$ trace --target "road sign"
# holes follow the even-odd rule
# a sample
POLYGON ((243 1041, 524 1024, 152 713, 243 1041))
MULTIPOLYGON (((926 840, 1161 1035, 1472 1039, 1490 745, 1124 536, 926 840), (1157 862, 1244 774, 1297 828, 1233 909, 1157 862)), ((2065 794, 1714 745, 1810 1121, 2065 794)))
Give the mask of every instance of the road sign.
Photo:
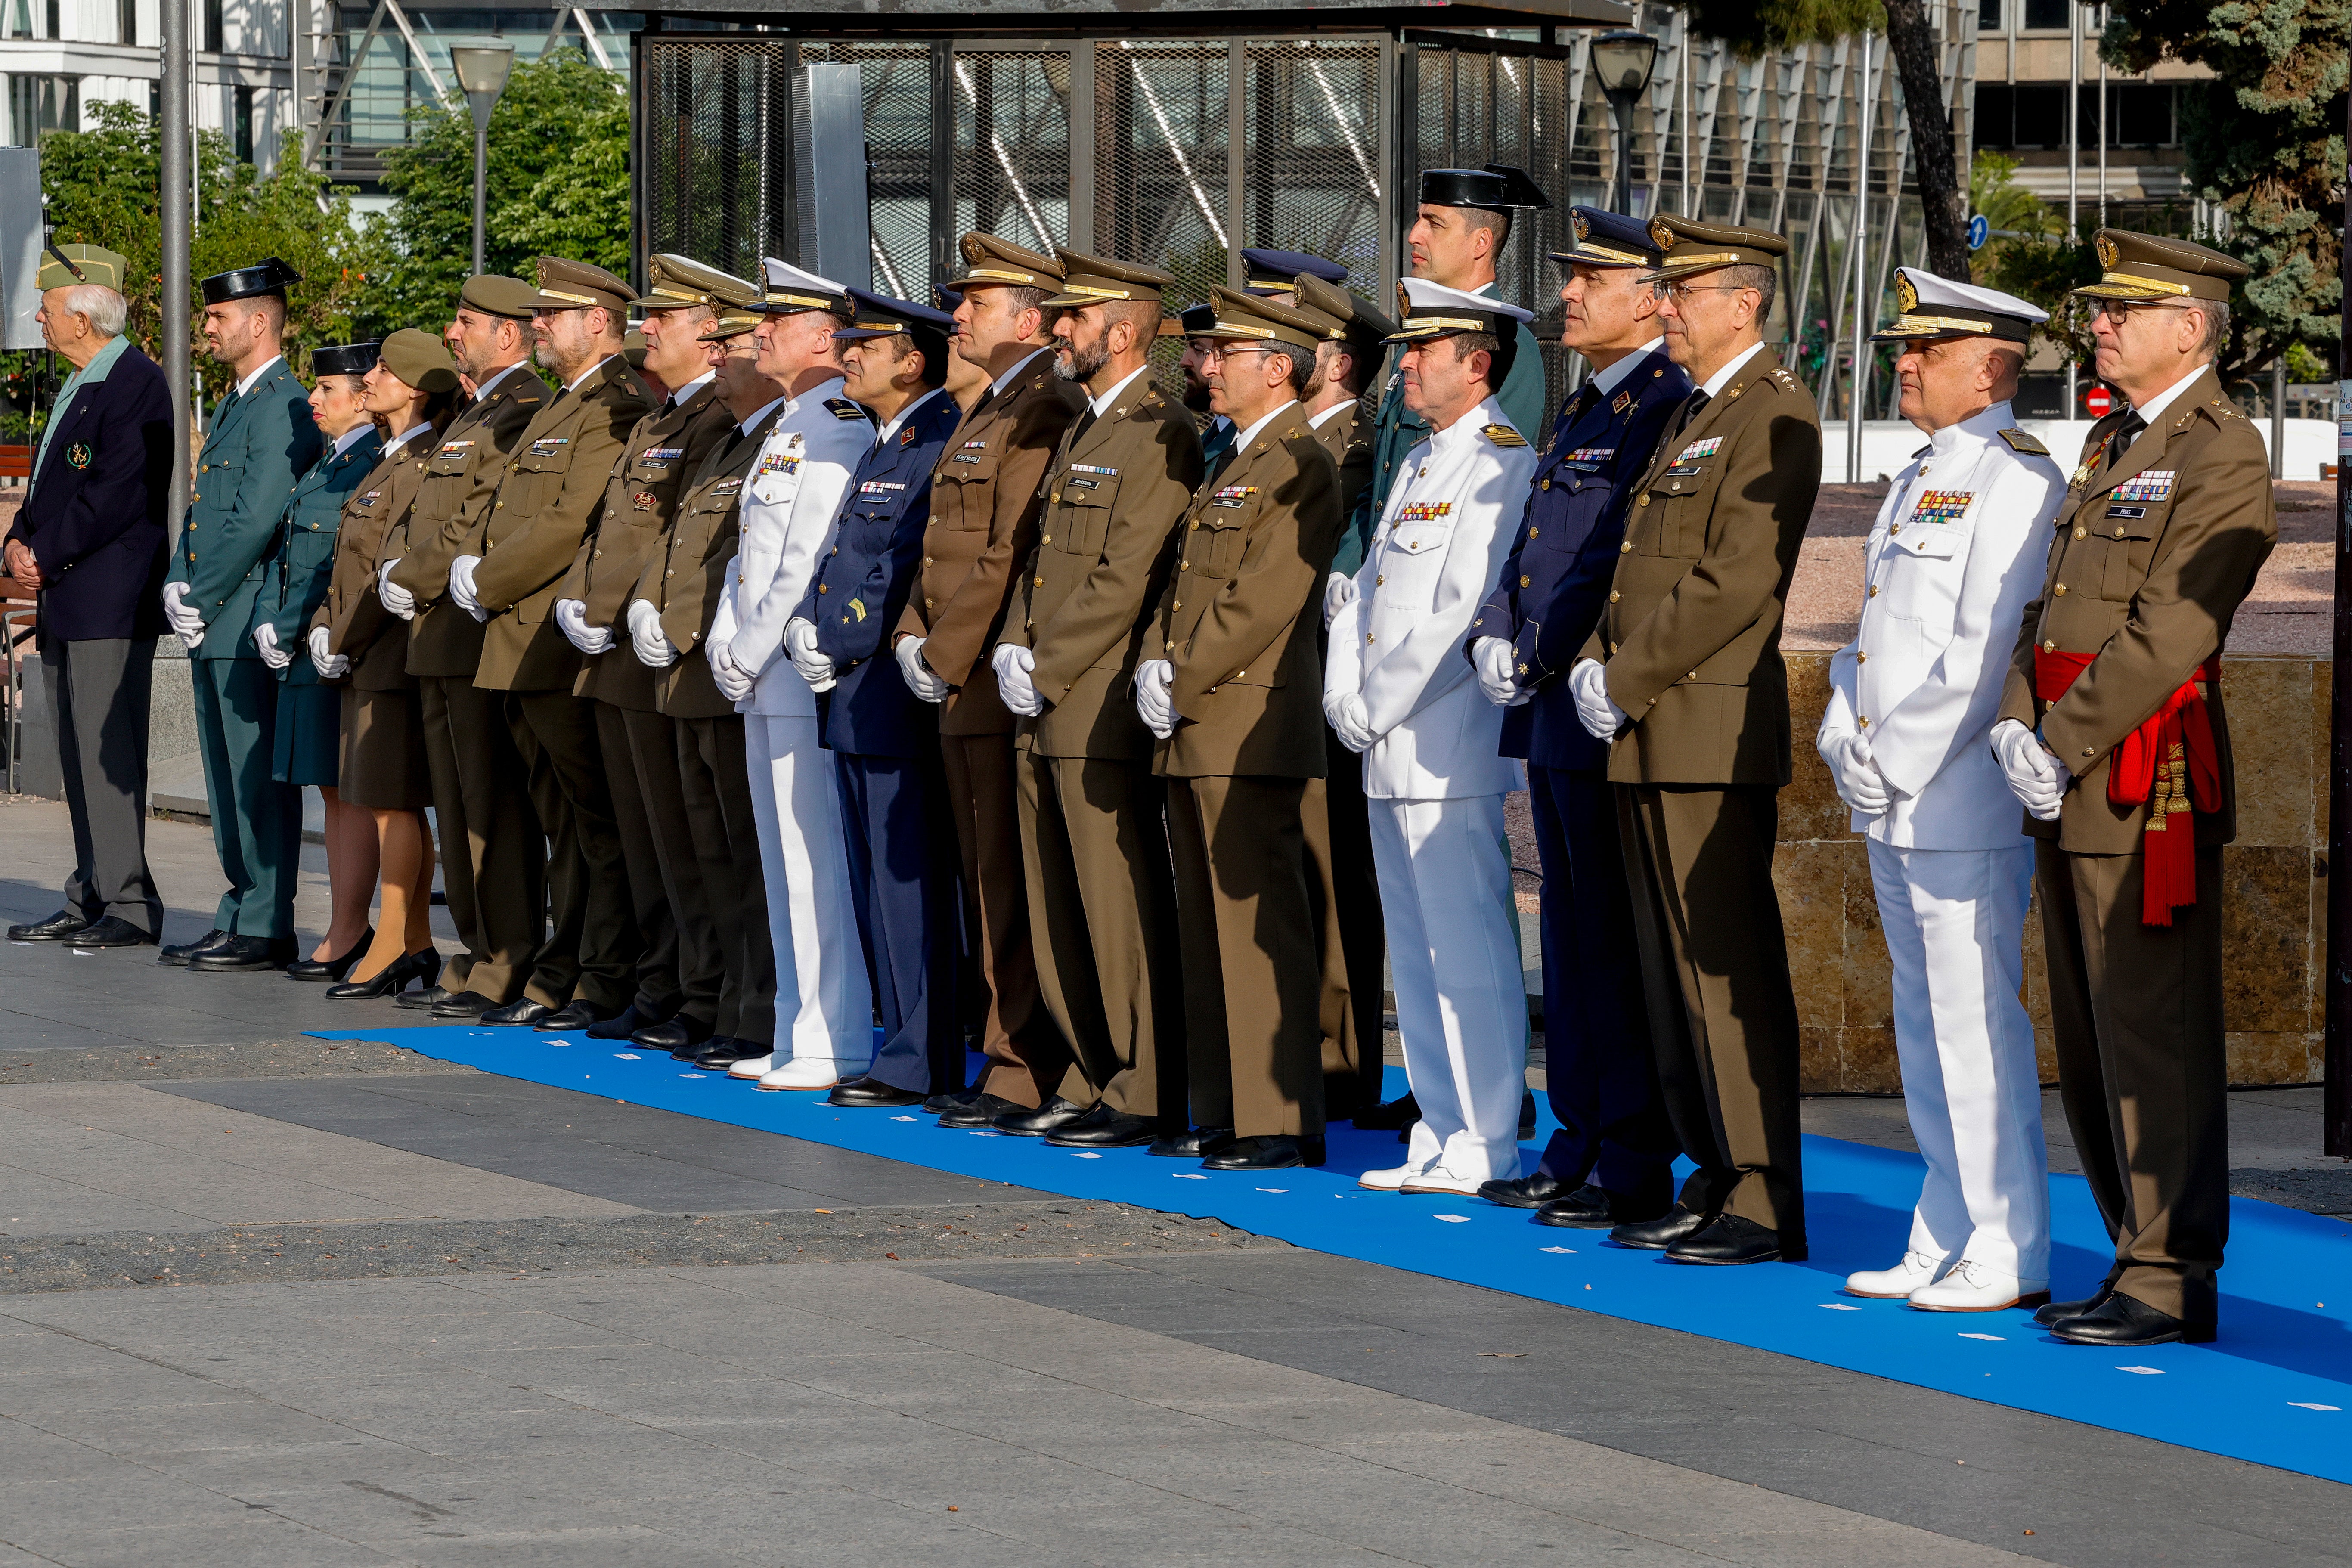
POLYGON ((2094 384, 2084 395, 2084 405, 2087 412, 2093 418, 2104 417, 2114 410, 2115 401, 2112 394, 2105 384, 2094 384))
POLYGON ((1979 214, 1971 216, 1967 228, 1967 241, 1969 249, 1973 251, 1982 248, 1987 242, 1990 233, 1988 218, 1984 215, 1979 214))

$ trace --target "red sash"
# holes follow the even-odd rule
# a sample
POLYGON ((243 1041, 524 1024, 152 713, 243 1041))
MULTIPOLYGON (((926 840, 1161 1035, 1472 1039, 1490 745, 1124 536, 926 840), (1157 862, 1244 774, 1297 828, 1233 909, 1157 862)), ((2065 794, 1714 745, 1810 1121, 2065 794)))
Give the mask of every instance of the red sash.
MULTIPOLYGON (((2220 669, 2218 651, 2110 752, 2109 801, 2124 807, 2146 804, 2143 924, 2169 928, 2173 909, 2196 903, 2193 810, 2212 813, 2222 805, 2219 760, 2202 688, 2219 682, 2220 669)), ((2034 673, 2036 697, 2045 703, 2056 702, 2096 656, 2036 648, 2034 673)))

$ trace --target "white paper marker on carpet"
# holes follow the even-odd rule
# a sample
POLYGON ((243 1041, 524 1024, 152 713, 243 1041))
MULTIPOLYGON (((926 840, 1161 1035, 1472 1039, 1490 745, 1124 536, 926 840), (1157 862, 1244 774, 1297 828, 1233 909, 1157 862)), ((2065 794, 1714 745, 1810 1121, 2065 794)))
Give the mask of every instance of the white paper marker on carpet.
POLYGON ((2288 1402, 2291 1406, 2318 1412, 2339 1412, 2342 1407, 2331 1405, 2304 1402, 2288 1402))
POLYGON ((2158 1368, 2137 1365, 2123 1365, 2115 1369, 2126 1373, 2147 1375, 2163 1375, 2163 1370, 2158 1368))
POLYGON ((1819 1303, 1823 1310, 1844 1311, 1857 1311, 1862 1310, 1861 1307, 1841 1303, 1819 1303))
POLYGON ((1959 1333, 1958 1337, 1979 1341, 1997 1342, 2005 1342, 2006 1337, 1986 1333, 1963 1331, 1959 1333))
POLYGON ((1549 1254, 1575 1254, 1577 1249, 1556 1246, 1547 1246, 1538 1250, 1549 1254))
POLYGON ((1457 1224, 1469 1222, 1469 1216, 1465 1215, 1439 1214, 1431 1216, 1442 1222, 1457 1224))

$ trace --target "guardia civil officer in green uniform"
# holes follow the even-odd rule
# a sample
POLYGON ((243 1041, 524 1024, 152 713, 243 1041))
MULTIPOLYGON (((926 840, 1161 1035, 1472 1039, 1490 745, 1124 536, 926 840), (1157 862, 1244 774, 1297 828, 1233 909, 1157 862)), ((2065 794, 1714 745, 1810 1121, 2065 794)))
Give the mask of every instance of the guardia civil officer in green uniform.
POLYGON ((216 406, 163 591, 166 616, 191 658, 198 741, 215 846, 227 883, 210 931, 196 942, 163 948, 160 961, 206 972, 283 968, 296 954, 292 911, 301 828, 299 791, 273 778, 278 683, 249 637, 264 562, 276 542, 278 521, 297 478, 314 465, 322 445, 303 386, 282 355, 287 287, 301 279, 275 257, 202 280, 203 335, 208 352, 235 379, 216 406))

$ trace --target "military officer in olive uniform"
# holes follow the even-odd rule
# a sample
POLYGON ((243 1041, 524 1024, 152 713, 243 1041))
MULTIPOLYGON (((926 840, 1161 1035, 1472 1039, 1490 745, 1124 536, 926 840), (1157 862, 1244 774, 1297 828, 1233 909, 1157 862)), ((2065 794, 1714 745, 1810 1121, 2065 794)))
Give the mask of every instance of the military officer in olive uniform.
POLYGON ((379 595, 386 609, 410 622, 406 669, 417 677, 443 889, 463 950, 449 960, 439 984, 397 997, 399 1005, 429 1009, 436 1017, 476 1017, 515 998, 544 935, 545 839, 522 782, 528 775, 505 716, 503 696, 474 683, 484 644, 484 626, 447 596, 452 562, 488 509, 521 436, 551 398, 546 385, 530 368, 532 286, 505 276, 483 275, 468 279, 444 339, 473 395, 434 447, 418 495, 404 521, 386 530, 378 567, 379 595))
POLYGON ((1154 768, 1169 781, 1169 816, 1182 948, 1192 1131, 1168 1132, 1151 1147, 1166 1156, 1202 1156, 1208 1169, 1260 1170, 1321 1163, 1324 1156, 1319 960, 1300 813, 1307 784, 1325 773, 1315 600, 1340 525, 1336 469, 1298 408, 1324 329, 1296 309, 1219 289, 1208 374, 1217 407, 1239 426, 1234 458, 1199 489, 1180 526, 1175 574, 1150 624, 1135 684, 1138 711, 1161 740, 1154 768))
POLYGON ((2027 606, 1991 741, 2033 835, 2062 1097, 2084 1172, 2116 1245, 2113 1265, 2091 1298, 2047 1304, 2036 1316, 2063 1342, 2116 1346, 2213 1339, 2229 1198, 2222 970, 2222 847, 2234 837, 2234 779, 2220 663, 2232 619, 2276 541, 2274 505, 2263 441, 2225 395, 2212 363, 2229 332, 2231 287, 2250 276, 2245 263, 2190 242, 2105 228, 2094 237, 2103 277, 2074 292, 2095 301, 2096 373, 2132 404, 2095 423, 2054 519, 2043 593, 2027 606))
POLYGON ((1078 1148, 1148 1143, 1183 1098, 1180 958, 1165 824, 1165 785, 1150 770, 1155 740, 1134 710, 1132 677, 1147 616, 1165 578, 1165 549, 1202 479, 1199 442, 1190 416, 1158 392, 1148 363, 1171 276, 1156 268, 1065 251, 1055 374, 1087 394, 1087 408, 1065 434, 1045 479, 1045 510, 992 663, 1005 704, 1019 715, 1021 826, 1038 977, 1045 1005, 1076 1053, 1076 1063, 1043 1110, 1000 1114, 997 1129, 1078 1148))
POLYGON ((633 426, 556 600, 554 619, 583 660, 574 692, 591 700, 640 945, 634 996, 617 1016, 587 1026, 591 1038, 620 1038, 685 1015, 707 1027, 714 1019, 725 969, 683 809, 675 725, 657 710, 661 677, 615 641, 625 638, 626 597, 674 521, 676 505, 690 476, 735 424, 717 397, 700 333, 715 318, 713 286, 726 277, 681 256, 659 253, 648 258, 648 292, 632 303, 645 313, 641 354, 666 388, 661 402, 633 426))
POLYGON ((1777 833, 1777 791, 1790 780, 1790 713, 1779 638, 1785 600, 1820 480, 1819 422, 1813 401, 1762 340, 1785 238, 1766 231, 1661 216, 1651 222, 1668 353, 1698 385, 1667 423, 1667 435, 1638 482, 1608 602, 1569 678, 1582 724, 1609 742, 1652 1034, 1668 1115, 1696 1170, 1663 1217, 1615 1226, 1617 1244, 1664 1250, 1670 1262, 1729 1265, 1806 1257, 1800 1152, 1797 1017, 1771 866, 1777 833))
POLYGON ((990 387, 956 432, 933 476, 932 517, 924 542, 920 581, 895 630, 894 654, 915 695, 940 705, 940 750, 963 862, 968 935, 987 999, 980 1042, 990 1064, 969 1102, 941 1105, 942 1125, 982 1127, 1007 1110, 1035 1110, 1061 1087, 1072 1062, 1070 1047, 1039 997, 1020 843, 1014 716, 1003 703, 990 658, 1006 618, 1015 573, 1034 547, 1045 472, 1063 434, 1086 406, 1084 393, 1053 374, 1050 300, 1063 284, 1063 264, 990 235, 974 233, 961 241, 965 273, 949 285, 964 292, 955 312, 954 352, 991 374, 990 387))
POLYGON ((213 929, 194 942, 162 948, 160 961, 203 972, 282 968, 297 955, 292 914, 301 828, 299 791, 274 778, 277 682, 249 637, 265 562, 277 538, 278 519, 298 478, 314 465, 322 445, 303 386, 281 354, 288 287, 300 279, 285 263, 274 258, 202 280, 206 349, 236 379, 216 407, 199 459, 197 480, 163 589, 167 619, 188 649, 194 679, 196 727, 216 852, 229 885, 217 905, 213 929))

